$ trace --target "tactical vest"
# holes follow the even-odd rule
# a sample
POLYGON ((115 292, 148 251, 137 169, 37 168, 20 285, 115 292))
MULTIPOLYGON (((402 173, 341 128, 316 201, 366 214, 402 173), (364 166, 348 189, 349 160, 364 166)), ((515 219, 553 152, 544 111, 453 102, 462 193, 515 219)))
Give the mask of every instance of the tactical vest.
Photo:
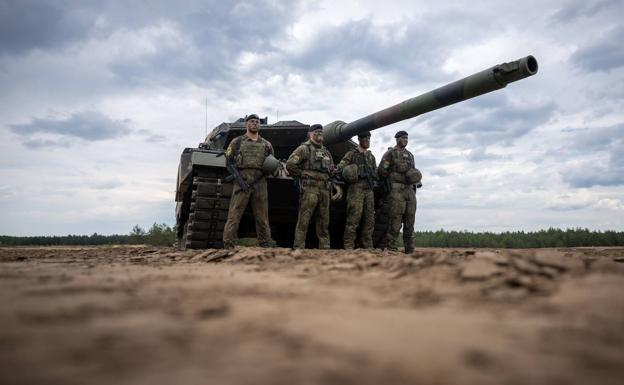
POLYGON ((409 151, 405 150, 402 151, 396 148, 392 148, 391 153, 392 163, 390 171, 390 178, 392 182, 402 183, 406 183, 405 175, 407 171, 415 167, 415 164, 413 156, 409 151))
POLYGON ((373 170, 374 166, 372 158, 372 154, 368 151, 364 153, 359 152, 356 148, 353 151, 353 155, 352 162, 358 166, 358 179, 366 178, 367 174, 373 175, 373 170))
POLYGON ((323 176, 323 178, 328 178, 329 174, 329 170, 332 162, 330 153, 326 148, 322 146, 319 148, 309 142, 303 143, 307 148, 309 152, 308 157, 304 171, 311 171, 320 174, 317 176, 323 176))
POLYGON ((236 141, 234 145, 234 158, 238 169, 262 169, 265 158, 270 154, 270 149, 268 143, 264 140, 262 138, 258 141, 245 140, 244 136, 241 136, 235 139, 236 141))

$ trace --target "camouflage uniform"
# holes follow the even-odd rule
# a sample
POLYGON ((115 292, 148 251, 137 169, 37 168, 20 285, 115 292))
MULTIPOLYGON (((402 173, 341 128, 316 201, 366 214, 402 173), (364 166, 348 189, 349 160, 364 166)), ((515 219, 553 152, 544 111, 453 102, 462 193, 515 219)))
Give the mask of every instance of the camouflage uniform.
POLYGON ((388 179, 388 183, 390 187, 390 192, 386 198, 389 205, 389 226, 384 238, 389 250, 397 250, 396 242, 403 222, 403 236, 405 251, 409 252, 413 250, 413 237, 415 217, 417 206, 414 184, 409 184, 406 179, 406 172, 415 167, 413 155, 406 149, 402 149, 397 146, 390 149, 384 154, 380 163, 378 171, 380 176, 388 179))
POLYGON ((228 215, 223 234, 224 247, 233 247, 238 237, 238 230, 241 218, 250 200, 253 213, 259 245, 265 247, 270 246, 271 238, 268 216, 268 204, 267 181, 262 171, 262 166, 266 157, 274 153, 271 143, 260 137, 256 142, 245 134, 229 142, 226 154, 228 161, 234 162, 245 180, 250 186, 249 192, 245 193, 240 188, 239 184, 234 181, 233 191, 229 206, 228 215), (237 146, 241 147, 237 152, 237 146))
POLYGON ((347 195, 347 215, 344 236, 344 249, 353 249, 355 244, 356 232, 361 221, 361 241, 364 248, 373 248, 372 236, 374 228, 374 194, 371 184, 377 179, 376 162, 374 155, 368 149, 365 153, 361 153, 358 148, 347 152, 338 165, 339 172, 345 167, 351 164, 358 164, 358 181, 349 185, 347 195), (367 177, 366 174, 370 175, 370 182, 367 177))
POLYGON ((319 240, 319 248, 327 250, 330 246, 330 241, 328 229, 329 221, 330 191, 331 187, 329 178, 334 166, 331 154, 327 148, 321 145, 317 145, 310 141, 306 141, 292 153, 286 163, 286 168, 291 176, 301 179, 302 190, 300 191, 298 220, 296 227, 293 248, 297 249, 304 248, 308 225, 314 214, 316 222, 316 233, 319 240))

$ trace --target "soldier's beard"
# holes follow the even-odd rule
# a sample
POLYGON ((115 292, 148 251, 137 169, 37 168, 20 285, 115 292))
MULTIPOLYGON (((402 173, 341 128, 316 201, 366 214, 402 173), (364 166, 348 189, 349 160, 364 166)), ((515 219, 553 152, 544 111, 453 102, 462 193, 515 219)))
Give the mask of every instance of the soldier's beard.
POLYGON ((321 145, 323 144, 323 136, 321 135, 311 135, 310 139, 315 143, 321 145))
POLYGON ((248 129, 250 133, 255 134, 259 132, 259 129, 256 127, 249 127, 248 129))

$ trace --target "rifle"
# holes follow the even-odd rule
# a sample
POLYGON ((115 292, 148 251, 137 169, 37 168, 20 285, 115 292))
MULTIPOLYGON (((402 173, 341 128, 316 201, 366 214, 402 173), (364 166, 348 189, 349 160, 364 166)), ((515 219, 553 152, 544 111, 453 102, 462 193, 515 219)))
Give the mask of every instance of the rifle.
POLYGON ((240 191, 248 193, 250 189, 250 185, 246 182, 242 175, 235 165, 231 161, 226 161, 226 168, 230 174, 229 176, 225 178, 226 182, 232 181, 236 181, 240 187, 240 191))
POLYGON ((374 190, 377 184, 375 180, 374 173, 369 164, 368 155, 364 155, 363 162, 360 157, 356 162, 360 171, 358 178, 361 179, 366 179, 368 185, 371 190, 374 190))
MULTIPOLYGON (((246 182, 240 172, 236 166, 233 161, 231 161, 226 155, 226 163, 225 161, 227 171, 231 174, 224 179, 224 183, 228 183, 232 181, 236 181, 240 187, 240 191, 244 191, 242 192, 248 193, 251 185, 246 182)), ((217 157, 226 154, 222 153, 217 155, 217 157)), ((255 179, 254 183, 258 181, 255 179)))
MULTIPOLYGON (((261 180, 261 179, 265 177, 265 175, 263 174, 261 174, 255 178, 249 183, 247 183, 248 186, 250 190, 254 188, 255 184, 261 180)), ((236 192, 237 193, 243 191, 242 189, 236 192)))
POLYGON ((382 183, 382 187, 384 194, 385 195, 390 193, 392 189, 391 184, 392 186, 392 183, 389 177, 385 177, 387 178, 384 178, 382 183))
POLYGON ((376 187, 376 183, 373 176, 371 171, 369 167, 367 165, 364 172, 363 170, 361 177, 365 178, 370 189, 372 190, 376 187))

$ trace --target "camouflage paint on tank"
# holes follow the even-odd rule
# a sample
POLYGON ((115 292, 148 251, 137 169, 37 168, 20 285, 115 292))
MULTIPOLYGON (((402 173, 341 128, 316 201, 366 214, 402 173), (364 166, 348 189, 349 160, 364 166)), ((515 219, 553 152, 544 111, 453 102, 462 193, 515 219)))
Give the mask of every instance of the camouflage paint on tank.
POLYGON ((536 74, 538 70, 537 60, 532 56, 528 56, 515 61, 497 65, 419 96, 406 100, 400 103, 357 120, 350 123, 346 123, 342 121, 336 121, 324 126, 325 144, 331 144, 347 140, 361 132, 373 130, 404 120, 484 94, 503 88, 510 83, 536 74))

